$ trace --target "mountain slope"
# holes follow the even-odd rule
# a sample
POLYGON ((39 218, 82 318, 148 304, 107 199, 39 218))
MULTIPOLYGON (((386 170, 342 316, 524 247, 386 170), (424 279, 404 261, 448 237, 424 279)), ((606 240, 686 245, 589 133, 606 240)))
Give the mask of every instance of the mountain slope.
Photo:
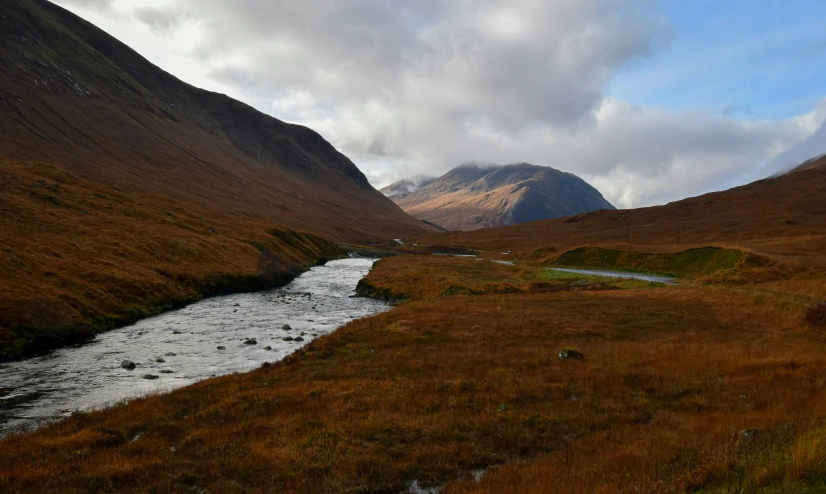
POLYGON ((228 97, 195 88, 167 74, 103 31, 45 0, 0 0, 0 273, 0 355, 18 355, 26 349, 86 335, 211 293, 258 288, 283 280, 298 265, 306 265, 337 253, 336 243, 378 243, 432 229, 408 215, 373 188, 352 162, 311 129, 282 122, 228 97))
POLYGON ((461 166, 407 194, 397 194, 398 190, 406 185, 404 180, 381 190, 384 194, 396 201, 403 209, 412 215, 452 230, 468 230, 509 225, 549 218, 553 218, 602 209, 615 209, 597 190, 576 176, 547 167, 536 166, 523 163, 498 167, 461 166))
POLYGON ((313 130, 279 121, 225 96, 194 88, 165 73, 110 36, 68 12, 43 0, 1 1, 3 16, 0 20, 2 68, 0 72, 0 129, 4 158, 58 162, 78 176, 137 190, 227 209, 246 211, 263 219, 314 230, 330 237, 355 241, 367 241, 415 231, 421 227, 372 189, 361 171, 313 130), (350 219, 342 226, 338 220, 344 215, 350 219))
POLYGON ((819 169, 826 168, 826 156, 822 155, 815 158, 810 159, 798 166, 787 172, 788 173, 794 173, 806 170, 819 169))
POLYGON ((406 197, 432 182, 436 178, 420 176, 408 179, 401 180, 381 189, 380 192, 392 200, 397 201, 406 197))

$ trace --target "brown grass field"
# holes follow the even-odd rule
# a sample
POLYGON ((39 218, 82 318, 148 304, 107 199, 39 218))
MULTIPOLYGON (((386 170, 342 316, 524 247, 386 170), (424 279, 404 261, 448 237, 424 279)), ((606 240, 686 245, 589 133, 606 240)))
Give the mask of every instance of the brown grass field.
MULTIPOLYGON (((381 260, 366 281, 408 300, 391 312, 358 321, 312 344, 286 361, 247 374, 224 377, 100 412, 78 415, 30 434, 11 437, 0 442, 0 490, 82 492, 124 491, 295 492, 399 492, 409 481, 445 485, 447 492, 753 492, 761 488, 805 492, 826 488, 826 437, 821 433, 826 410, 826 338, 805 322, 805 311, 814 300, 752 285, 732 286, 686 281, 678 287, 551 274, 535 265, 506 266, 467 258, 405 256, 381 260), (557 359, 562 347, 573 347, 585 354, 583 361, 557 359), (490 467, 479 483, 469 473, 490 467)), ((812 280, 810 290, 818 297, 826 296, 826 284, 812 280)))

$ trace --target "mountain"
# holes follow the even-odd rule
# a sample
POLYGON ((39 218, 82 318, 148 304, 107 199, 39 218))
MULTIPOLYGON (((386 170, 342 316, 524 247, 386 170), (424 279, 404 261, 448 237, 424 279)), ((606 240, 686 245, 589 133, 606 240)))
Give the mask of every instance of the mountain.
POLYGON ((420 227, 375 191, 354 164, 311 129, 282 122, 228 97, 195 88, 160 70, 128 47, 73 14, 43 0, 2 0, 0 61, 0 132, 3 158, 58 163, 76 175, 142 192, 149 192, 225 210, 241 210, 265 220, 314 231, 332 238, 365 241, 416 231, 420 227))
POLYGON ((522 163, 503 166, 493 166, 465 165, 455 168, 440 178, 430 180, 417 187, 414 182, 403 180, 381 190, 384 194, 392 199, 409 214, 451 230, 472 230, 516 224, 544 219, 562 217, 602 209, 615 209, 597 190, 575 175, 551 168, 522 163))
POLYGON ((420 176, 401 180, 381 189, 380 192, 392 200, 397 201, 402 199, 414 193, 423 187, 435 180, 435 178, 431 177, 420 176))
POLYGON ((0 255, 0 357, 4 348, 20 349, 44 334, 86 333, 210 293, 251 287, 249 280, 262 272, 261 262, 273 251, 288 264, 310 264, 337 251, 336 243, 364 244, 383 243, 434 228, 408 215, 372 187, 356 166, 313 130, 277 120, 229 97, 192 87, 155 66, 127 46, 73 14, 44 0, 0 0, 0 227, 3 251, 0 255))

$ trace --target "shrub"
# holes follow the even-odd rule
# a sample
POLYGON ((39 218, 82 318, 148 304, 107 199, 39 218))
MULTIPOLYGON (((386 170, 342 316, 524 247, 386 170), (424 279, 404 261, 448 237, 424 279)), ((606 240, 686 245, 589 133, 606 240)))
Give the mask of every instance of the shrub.
POLYGON ((826 329, 826 303, 819 303, 808 308, 806 312, 806 321, 810 327, 818 329, 826 329))

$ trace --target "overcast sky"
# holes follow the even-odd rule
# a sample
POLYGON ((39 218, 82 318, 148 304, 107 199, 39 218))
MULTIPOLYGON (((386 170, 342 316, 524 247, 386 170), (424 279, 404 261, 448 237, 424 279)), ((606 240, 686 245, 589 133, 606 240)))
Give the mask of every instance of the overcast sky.
POLYGON ((826 32, 820 23, 826 16, 826 2, 793 0, 238 0, 59 0, 55 1, 109 32, 167 71, 192 84, 233 96, 275 117, 314 128, 351 158, 378 188, 411 175, 439 175, 464 162, 508 163, 527 162, 574 172, 593 184, 618 208, 658 204, 759 179, 795 162, 826 152, 826 130, 816 133, 826 119, 826 32))

